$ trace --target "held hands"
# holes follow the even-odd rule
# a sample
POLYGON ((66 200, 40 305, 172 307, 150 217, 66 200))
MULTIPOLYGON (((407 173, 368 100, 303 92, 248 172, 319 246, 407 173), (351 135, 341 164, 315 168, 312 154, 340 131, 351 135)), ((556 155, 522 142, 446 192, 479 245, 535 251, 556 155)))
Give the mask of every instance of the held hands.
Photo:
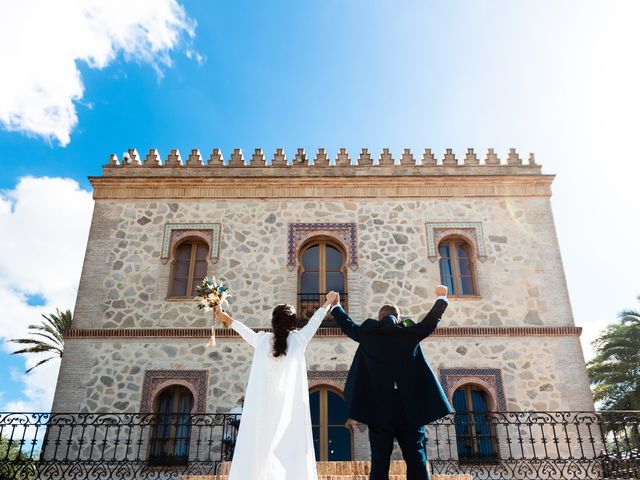
POLYGON ((448 288, 447 287, 443 285, 439 285, 435 290, 436 296, 447 296, 448 290, 448 288))
POLYGON ((334 291, 331 291, 326 294, 326 301, 323 307, 327 308, 330 306, 335 305, 340 302, 338 301, 340 300, 339 293, 334 291))

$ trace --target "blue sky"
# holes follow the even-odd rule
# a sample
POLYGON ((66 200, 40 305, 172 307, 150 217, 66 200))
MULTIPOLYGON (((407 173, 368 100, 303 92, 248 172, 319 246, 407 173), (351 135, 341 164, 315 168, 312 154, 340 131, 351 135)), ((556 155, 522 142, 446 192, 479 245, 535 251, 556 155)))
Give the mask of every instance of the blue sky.
MULTIPOLYGON (((311 156, 321 146, 334 156, 339 147, 347 147, 353 157, 365 146, 376 156, 382 147, 390 147, 396 157, 407 146, 416 153, 429 146, 440 158, 447 147, 461 155, 471 146, 482 156, 493 146, 504 160, 508 148, 516 147, 523 158, 532 150, 546 173, 555 173, 553 206, 576 322, 585 327, 584 344, 622 308, 637 306, 639 258, 634 247, 640 231, 636 189, 640 174, 637 152, 640 70, 638 55, 640 8, 634 1, 397 1, 249 2, 157 0, 155 16, 147 15, 152 3, 146 0, 122 2, 122 9, 96 14, 112 49, 105 54, 103 36, 96 39, 95 24, 66 24, 78 2, 66 4, 67 13, 53 9, 37 21, 58 26, 50 35, 12 33, 11 26, 29 20, 29 0, 23 13, 18 6, 0 6, 1 53, 17 74, 0 80, 0 148, 1 227, 16 231, 0 262, 0 303, 8 312, 4 337, 9 338, 43 312, 73 307, 90 213, 87 175, 98 175, 109 154, 135 147, 143 156, 149 148, 158 148, 163 158, 175 147, 185 156, 192 147, 206 155, 216 146, 228 157, 233 147, 241 147, 247 156, 259 146, 270 159, 276 147, 284 147, 290 158, 297 147, 304 147, 311 156), (44 107, 28 122, 9 123, 16 110, 32 112, 42 100, 70 107, 78 122, 51 121, 44 107), (31 283, 28 276, 41 268, 60 278, 57 285, 31 283), (53 85, 47 100, 28 89, 53 85), (62 252, 54 262, 50 250, 62 252), (23 49, 9 48, 22 41, 23 49)), ((0 349, 0 369, 17 372, 0 386, 0 406, 48 409, 56 366, 28 378, 18 375, 25 361, 8 356, 11 346, 0 349)))

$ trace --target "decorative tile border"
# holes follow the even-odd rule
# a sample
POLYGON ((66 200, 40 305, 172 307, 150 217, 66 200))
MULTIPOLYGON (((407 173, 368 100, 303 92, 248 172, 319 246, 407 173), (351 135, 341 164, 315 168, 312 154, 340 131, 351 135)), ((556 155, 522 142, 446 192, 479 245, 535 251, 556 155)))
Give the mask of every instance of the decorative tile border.
POLYGON ((190 390, 194 397, 194 408, 193 413, 206 413, 206 398, 208 382, 208 371, 204 370, 146 370, 144 376, 141 403, 141 412, 146 413, 151 413, 153 409, 153 403, 157 395, 164 389, 173 385, 180 385, 184 386, 190 390))
POLYGON ((221 223, 178 223, 176 224, 166 224, 165 226, 162 249, 162 254, 161 258, 168 259, 172 248, 176 241, 185 236, 190 235, 195 235, 203 237, 209 242, 211 254, 211 260, 215 263, 219 257, 221 223))
POLYGON ((486 252, 482 228, 482 224, 478 222, 472 223, 468 222, 464 223, 452 223, 426 223, 428 256, 433 263, 439 258, 439 254, 437 250, 437 246, 440 240, 446 236, 453 235, 459 235, 469 240, 474 251, 475 256, 482 261, 486 260, 486 252))
POLYGON ((307 371, 307 375, 309 379, 330 379, 346 381, 347 376, 349 371, 322 370, 313 370, 311 371, 307 371))
POLYGON ((482 386, 489 394, 492 398, 495 408, 499 411, 506 411, 506 401, 501 373, 501 369, 478 369, 454 368, 452 369, 440 369, 440 380, 443 389, 451 401, 454 393, 456 389, 465 384, 472 383, 482 386))
POLYGON ((321 235, 327 235, 339 241, 345 249, 348 257, 347 262, 352 270, 356 270, 358 265, 357 227, 356 223, 290 223, 288 227, 288 266, 290 271, 293 271, 297 263, 297 254, 301 245, 308 239, 314 236, 321 235))
POLYGON ((320 386, 332 386, 342 392, 343 391, 348 373, 348 371, 339 371, 317 370, 312 371, 307 371, 308 385, 310 389, 320 386))
MULTIPOLYGON (((138 329, 72 329, 64 332, 64 340, 73 339, 127 338, 209 338, 211 334, 211 328, 140 328, 138 329)), ((436 329, 430 337, 482 337, 515 336, 525 337, 534 336, 580 336, 582 331, 581 327, 566 326, 568 327, 443 327, 436 329)), ((323 337, 345 337, 339 328, 320 328, 316 336, 323 337)), ((227 338, 240 337, 237 333, 231 329, 216 329, 216 338, 227 338)), ((255 331, 261 331, 270 332, 272 328, 254 328, 255 331)))

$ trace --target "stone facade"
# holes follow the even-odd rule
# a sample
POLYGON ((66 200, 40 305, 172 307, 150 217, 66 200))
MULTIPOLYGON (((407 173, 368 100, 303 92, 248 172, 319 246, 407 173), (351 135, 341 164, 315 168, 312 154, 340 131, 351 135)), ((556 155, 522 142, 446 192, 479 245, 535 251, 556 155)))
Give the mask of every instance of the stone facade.
POLYGON ((95 207, 90 249, 100 247, 101 255, 87 256, 84 268, 92 274, 83 276, 77 303, 75 328, 167 328, 207 326, 208 319, 189 301, 167 301, 171 265, 161 255, 165 225, 169 223, 221 223, 220 258, 209 266, 209 273, 221 276, 232 285, 234 299, 230 310, 250 326, 267 326, 273 301, 295 303, 297 290, 297 271, 288 269, 287 238, 289 223, 312 223, 325 219, 338 223, 354 222, 358 227, 358 268, 347 273, 351 292, 360 292, 360 306, 353 314, 357 318, 373 315, 383 301, 395 300, 403 310, 403 315, 415 318, 427 310, 433 300, 432 287, 440 282, 439 266, 429 259, 426 228, 429 222, 480 221, 485 236, 486 260, 477 262, 479 298, 462 298, 452 303, 446 318, 447 326, 567 326, 573 323, 548 199, 487 199, 414 200, 410 199, 384 200, 355 199, 342 201, 273 200, 132 201, 98 201, 95 207))
MULTIPOLYGON (((191 167, 178 164, 179 153, 164 167, 157 161, 137 165, 135 150, 122 166, 112 157, 102 176, 93 179, 96 202, 74 317, 74 330, 67 340, 53 410, 135 412, 152 399, 142 399, 145 370, 207 370, 206 411, 223 413, 238 405, 244 391, 253 352, 239 337, 219 338, 216 348, 207 348, 204 335, 187 333, 210 325, 210 317, 197 309, 191 300, 168 299, 172 265, 165 248, 167 224, 184 224, 193 229, 219 224, 218 238, 207 271, 226 280, 232 289, 231 314, 251 327, 269 327, 271 309, 278 303, 297 303, 298 269, 292 262, 290 232, 292 224, 323 224, 327 235, 331 235, 329 224, 354 225, 356 246, 344 244, 350 236, 334 236, 350 256, 347 270, 348 312, 358 321, 374 316, 381 303, 392 301, 400 306, 402 316, 419 320, 434 302, 433 289, 441 280, 433 243, 451 233, 471 232, 478 295, 453 298, 440 326, 447 327, 446 335, 431 336, 421 345, 433 369, 498 370, 501 376, 503 403, 495 401, 491 408, 513 410, 593 410, 593 405, 579 339, 574 324, 549 201, 551 177, 541 174, 539 165, 522 165, 512 160, 509 165, 497 165, 492 151, 487 165, 479 165, 472 151, 467 165, 433 164, 431 151, 424 165, 414 165, 410 152, 403 153, 403 165, 362 165, 275 166, 287 158, 278 157, 272 166, 243 167, 242 153, 234 153, 237 167, 221 167, 219 151, 208 167, 191 154, 191 167), (493 328, 491 335, 474 336, 466 327, 493 328), (167 329, 184 329, 185 335, 155 335, 167 329), (119 331, 138 329, 130 338, 113 338, 119 331), (515 332, 508 327, 526 327, 515 332)), ((310 384, 341 386, 357 345, 346 337, 321 331, 308 347, 308 369, 317 373, 310 384)), ((355 458, 367 456, 366 431, 355 425, 355 458)))

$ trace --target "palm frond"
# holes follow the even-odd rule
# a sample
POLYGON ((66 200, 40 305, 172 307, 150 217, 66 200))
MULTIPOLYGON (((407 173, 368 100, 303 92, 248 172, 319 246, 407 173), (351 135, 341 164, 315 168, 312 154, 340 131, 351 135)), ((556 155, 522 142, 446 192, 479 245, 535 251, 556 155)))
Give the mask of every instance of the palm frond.
POLYGON ((25 354, 36 353, 55 352, 55 355, 46 359, 40 361, 35 365, 26 371, 28 373, 38 366, 54 358, 62 357, 64 349, 64 332, 71 328, 73 317, 72 312, 68 309, 62 312, 56 308, 56 312, 48 315, 42 314, 43 319, 40 324, 33 324, 28 326, 30 338, 13 339, 9 341, 21 345, 27 345, 29 346, 11 353, 14 354, 25 354))
POLYGON ((10 354, 35 353, 41 353, 53 351, 60 352, 59 350, 51 346, 44 344, 38 344, 38 345, 13 352, 10 354))
POLYGON ((43 333, 37 332, 30 332, 30 334, 34 336, 38 336, 44 338, 55 346, 62 347, 63 345, 60 341, 55 338, 43 333))
POLYGON ((38 344, 43 343, 39 340, 27 338, 23 338, 21 339, 12 339, 8 340, 8 342, 20 344, 38 344))
POLYGON ((26 373, 30 373, 32 370, 41 365, 49 361, 54 359, 59 358, 57 355, 42 360, 37 363, 32 367, 27 370, 26 369, 26 373))

